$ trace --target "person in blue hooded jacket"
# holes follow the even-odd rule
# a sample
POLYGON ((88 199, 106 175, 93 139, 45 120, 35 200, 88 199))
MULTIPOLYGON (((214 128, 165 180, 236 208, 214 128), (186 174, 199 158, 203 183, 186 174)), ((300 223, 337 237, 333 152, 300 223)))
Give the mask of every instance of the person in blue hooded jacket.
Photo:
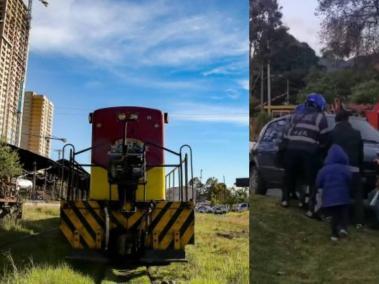
POLYGON ((350 191, 352 179, 352 174, 348 167, 349 161, 347 154, 344 151, 339 145, 333 144, 329 151, 324 163, 324 167, 318 172, 316 183, 317 188, 321 188, 322 192, 321 205, 331 217, 331 230, 332 232, 331 241, 337 241, 339 237, 347 236, 347 229, 349 209, 350 199, 350 191))

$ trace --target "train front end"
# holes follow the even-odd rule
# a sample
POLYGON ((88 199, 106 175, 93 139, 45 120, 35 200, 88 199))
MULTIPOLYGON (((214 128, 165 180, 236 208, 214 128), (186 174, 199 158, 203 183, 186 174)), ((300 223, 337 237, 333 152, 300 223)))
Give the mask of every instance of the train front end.
POLYGON ((185 260, 185 245, 194 244, 194 215, 193 190, 190 185, 192 173, 192 152, 189 146, 185 145, 178 151, 173 151, 164 147, 164 126, 168 116, 159 110, 136 107, 115 107, 96 110, 88 116, 92 125, 92 146, 79 152, 71 144, 69 167, 81 166, 76 160, 77 156, 87 151, 91 151, 91 165, 85 165, 91 167, 91 178, 89 192, 75 185, 75 171, 68 171, 70 175, 64 200, 61 205, 61 218, 60 229, 72 247, 82 252, 95 251, 111 260, 121 260, 127 262, 146 264, 166 264, 172 262, 185 260), (164 156, 165 152, 175 156, 178 162, 169 165, 165 164, 164 156), (167 194, 167 192, 175 192, 178 194, 167 194), (170 169, 166 175, 166 168, 170 169))

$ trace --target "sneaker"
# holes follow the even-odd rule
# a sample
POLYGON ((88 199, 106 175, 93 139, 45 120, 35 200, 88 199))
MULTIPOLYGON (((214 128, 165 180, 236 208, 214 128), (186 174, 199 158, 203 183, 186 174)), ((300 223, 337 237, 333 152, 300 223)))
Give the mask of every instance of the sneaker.
POLYGON ((334 242, 338 241, 339 240, 338 237, 334 236, 331 236, 330 240, 334 242))
POLYGON ((308 210, 305 214, 307 217, 312 218, 313 218, 314 215, 312 211, 308 210))
POLYGON ((344 237, 343 238, 348 236, 348 234, 347 230, 343 229, 340 229, 339 232, 340 237, 344 237))
POLYGON ((288 201, 282 201, 281 204, 282 207, 288 207, 288 201))
POLYGON ((303 208, 304 206, 305 205, 301 202, 299 202, 298 205, 299 208, 303 208))

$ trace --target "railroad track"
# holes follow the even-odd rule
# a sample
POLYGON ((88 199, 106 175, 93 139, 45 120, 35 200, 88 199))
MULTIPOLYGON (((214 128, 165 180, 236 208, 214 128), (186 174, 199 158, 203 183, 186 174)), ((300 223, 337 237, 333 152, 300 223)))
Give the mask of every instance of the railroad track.
POLYGON ((104 270, 103 275, 99 279, 99 284, 103 281, 118 283, 129 283, 129 281, 133 281, 137 283, 164 284, 173 284, 176 282, 170 281, 165 281, 156 276, 156 270, 152 271, 151 267, 145 265, 129 267, 117 266, 108 265, 104 270))
MULTIPOLYGON (((60 229, 56 227, 52 228, 50 228, 46 230, 30 235, 19 238, 16 240, 4 243, 0 245, 0 254, 5 252, 12 247, 26 240, 35 238, 40 236, 43 235, 51 233, 56 232, 60 229)), ((172 281, 158 280, 157 277, 153 276, 150 266, 143 266, 145 267, 144 276, 145 279, 149 280, 149 283, 154 284, 175 284, 175 281, 172 281)), ((131 280, 135 277, 132 277, 125 275, 125 279, 127 280, 131 280)), ((129 274, 134 270, 132 269, 126 272, 129 274)), ((104 274, 104 278, 101 280, 107 280, 104 274)), ((143 278, 143 275, 139 276, 143 278)))
POLYGON ((149 266, 146 266, 146 274, 151 284, 155 283, 154 282, 154 278, 151 273, 151 270, 149 266))
POLYGON ((176 282, 177 281, 169 280, 157 280, 157 277, 155 277, 152 275, 151 268, 150 266, 146 266, 146 275, 148 278, 151 284, 175 284, 176 282))

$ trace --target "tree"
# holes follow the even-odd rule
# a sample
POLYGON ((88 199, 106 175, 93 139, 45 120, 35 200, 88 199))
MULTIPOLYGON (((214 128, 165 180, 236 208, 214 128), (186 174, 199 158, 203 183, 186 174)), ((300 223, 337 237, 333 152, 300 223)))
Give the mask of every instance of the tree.
POLYGON ((274 32, 278 28, 282 25, 282 14, 277 0, 255 0, 250 2, 250 27, 249 31, 250 45, 250 90, 251 96, 258 97, 253 93, 256 87, 256 83, 262 82, 263 77, 264 67, 270 58, 270 46, 274 32), (255 68, 259 68, 259 72, 254 72, 255 68))
MULTIPOLYGON (((288 82, 292 94, 296 93, 306 85, 304 80, 310 69, 318 65, 318 58, 314 50, 307 44, 299 41, 288 32, 288 28, 283 25, 281 19, 282 17, 281 8, 278 4, 277 0, 256 0, 251 3, 250 40, 254 51, 251 59, 250 66, 255 69, 258 68, 259 72, 253 72, 250 70, 251 92, 252 97, 251 102, 255 99, 255 104, 260 95, 264 93, 265 85, 267 78, 264 74, 268 62, 271 66, 271 90, 273 100, 278 96, 286 93, 288 82)), ((256 113, 254 103, 251 103, 250 108, 252 113, 256 113)), ((264 99, 262 98, 258 101, 262 104, 260 100, 264 99)), ((284 101, 285 97, 281 100, 284 101)))
POLYGON ((196 188, 204 187, 203 186, 203 185, 200 179, 201 178, 195 177, 189 181, 189 185, 191 185, 192 187, 192 185, 196 188))
POLYGON ((248 193, 249 189, 247 188, 239 188, 237 189, 233 188, 229 191, 231 191, 231 195, 229 200, 228 202, 230 205, 238 203, 245 203, 249 202, 249 195, 248 193))
MULTIPOLYGON (((272 79, 271 81, 273 97, 286 93, 287 89, 287 81, 288 79, 290 90, 290 103, 295 101, 297 92, 306 86, 306 78, 311 69, 320 70, 318 65, 319 59, 314 50, 306 43, 298 41, 295 37, 290 34, 286 28, 278 28, 274 34, 274 40, 271 47, 271 57, 272 79)), ((283 97, 280 101, 275 101, 278 103, 282 103, 287 97, 283 97)))
POLYGON ((222 183, 218 183, 214 185, 210 192, 211 196, 211 198, 210 199, 212 204, 225 203, 230 199, 231 193, 229 189, 227 188, 226 184, 222 183))
POLYGON ((270 42, 272 39, 275 30, 281 26, 282 26, 282 14, 277 0, 255 0, 250 2, 250 13, 251 17, 250 24, 250 41, 253 48, 253 59, 260 63, 265 63, 270 56, 270 42))
POLYGON ((202 182, 201 182, 200 178, 196 177, 195 177, 189 181, 189 185, 193 186, 196 193, 197 198, 202 199, 202 197, 206 195, 206 188, 202 182))
POLYGON ((337 56, 341 58, 376 53, 379 51, 379 0, 318 0, 319 4, 318 11, 324 18, 322 25, 322 33, 327 49, 331 51, 337 56))
POLYGON ((208 178, 205 184, 206 189, 207 188, 210 188, 214 186, 218 183, 218 179, 214 177, 209 177, 211 178, 208 178))
POLYGON ((378 95, 375 95, 376 85, 374 82, 378 82, 379 78, 379 73, 373 69, 367 67, 364 69, 360 69, 354 68, 337 70, 332 72, 322 72, 318 70, 311 72, 306 79, 307 85, 299 92, 298 103, 300 103, 304 101, 307 94, 314 92, 322 93, 329 103, 332 103, 336 97, 341 97, 345 99, 345 101, 351 101, 363 103, 363 102, 376 101, 378 95), (371 82, 370 85, 366 83, 371 82))
POLYGON ((371 80, 359 84, 355 86, 352 90, 352 93, 351 100, 356 103, 370 104, 374 104, 378 102, 379 100, 379 82, 376 80, 371 80))
POLYGON ((18 153, 15 151, 9 146, 4 143, 0 143, 0 179, 10 178, 21 174, 22 172, 22 167, 20 163, 18 153))

